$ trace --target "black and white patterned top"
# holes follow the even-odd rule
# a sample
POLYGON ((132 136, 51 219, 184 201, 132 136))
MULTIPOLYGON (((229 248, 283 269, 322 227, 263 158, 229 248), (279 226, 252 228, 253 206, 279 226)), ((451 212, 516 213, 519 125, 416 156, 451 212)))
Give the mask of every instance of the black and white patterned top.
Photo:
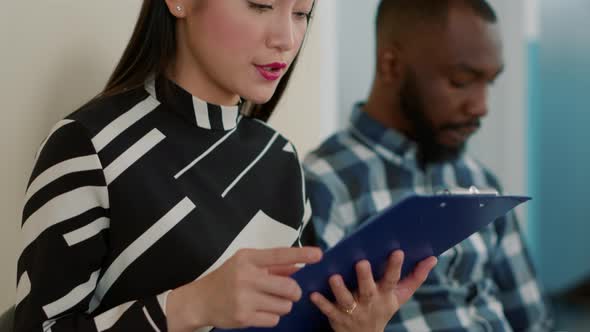
POLYGON ((203 102, 164 78, 159 78, 142 88, 92 102, 57 124, 40 148, 26 194, 22 223, 22 245, 18 262, 16 316, 15 323, 16 331, 166 331, 165 303, 169 291, 205 275, 219 266, 241 248, 266 248, 299 245, 303 231, 311 214, 305 191, 301 168, 293 145, 265 123, 241 115, 238 107, 224 107, 203 102))

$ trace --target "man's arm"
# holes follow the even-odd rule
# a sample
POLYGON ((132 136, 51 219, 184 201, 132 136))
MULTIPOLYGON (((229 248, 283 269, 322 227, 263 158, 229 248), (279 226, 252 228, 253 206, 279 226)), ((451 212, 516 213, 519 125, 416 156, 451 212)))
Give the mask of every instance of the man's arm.
POLYGON ((516 331, 548 331, 552 328, 553 322, 539 285, 536 278, 532 262, 528 253, 518 221, 514 213, 510 214, 495 223, 498 236, 498 249, 493 259, 493 277, 499 288, 500 293, 499 298, 502 303, 504 312, 512 327, 516 331))

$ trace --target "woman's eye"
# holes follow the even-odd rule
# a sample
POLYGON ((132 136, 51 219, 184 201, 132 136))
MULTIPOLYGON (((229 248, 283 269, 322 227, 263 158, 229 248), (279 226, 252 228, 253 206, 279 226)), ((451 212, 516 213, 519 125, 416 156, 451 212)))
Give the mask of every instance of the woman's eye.
POLYGON ((263 12, 274 9, 272 5, 261 4, 249 1, 249 6, 250 8, 262 13, 263 12))
POLYGON ((293 14, 297 17, 296 18, 309 21, 311 18, 311 14, 306 12, 296 12, 293 14))

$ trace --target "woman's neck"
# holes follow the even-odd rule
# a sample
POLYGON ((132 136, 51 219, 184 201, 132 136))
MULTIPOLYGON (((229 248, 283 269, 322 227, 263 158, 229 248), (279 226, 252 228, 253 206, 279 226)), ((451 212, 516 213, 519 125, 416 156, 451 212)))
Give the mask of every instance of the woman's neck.
POLYGON ((166 74, 171 80, 194 96, 207 102, 219 105, 228 106, 237 105, 240 100, 239 95, 225 90, 212 78, 204 71, 202 70, 200 65, 196 63, 190 56, 182 56, 180 50, 176 60, 169 69, 166 74))

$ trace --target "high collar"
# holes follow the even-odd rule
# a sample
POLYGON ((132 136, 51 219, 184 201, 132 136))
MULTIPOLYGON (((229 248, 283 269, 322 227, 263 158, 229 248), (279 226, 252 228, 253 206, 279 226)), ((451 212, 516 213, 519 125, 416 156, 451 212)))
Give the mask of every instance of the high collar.
POLYGON ((169 107, 171 111, 176 113, 189 122, 203 129, 228 131, 234 129, 239 121, 240 117, 240 105, 228 106, 223 106, 208 102, 192 95, 174 82, 161 75, 156 78, 147 79, 145 86, 146 90, 155 98, 163 104, 169 107))

